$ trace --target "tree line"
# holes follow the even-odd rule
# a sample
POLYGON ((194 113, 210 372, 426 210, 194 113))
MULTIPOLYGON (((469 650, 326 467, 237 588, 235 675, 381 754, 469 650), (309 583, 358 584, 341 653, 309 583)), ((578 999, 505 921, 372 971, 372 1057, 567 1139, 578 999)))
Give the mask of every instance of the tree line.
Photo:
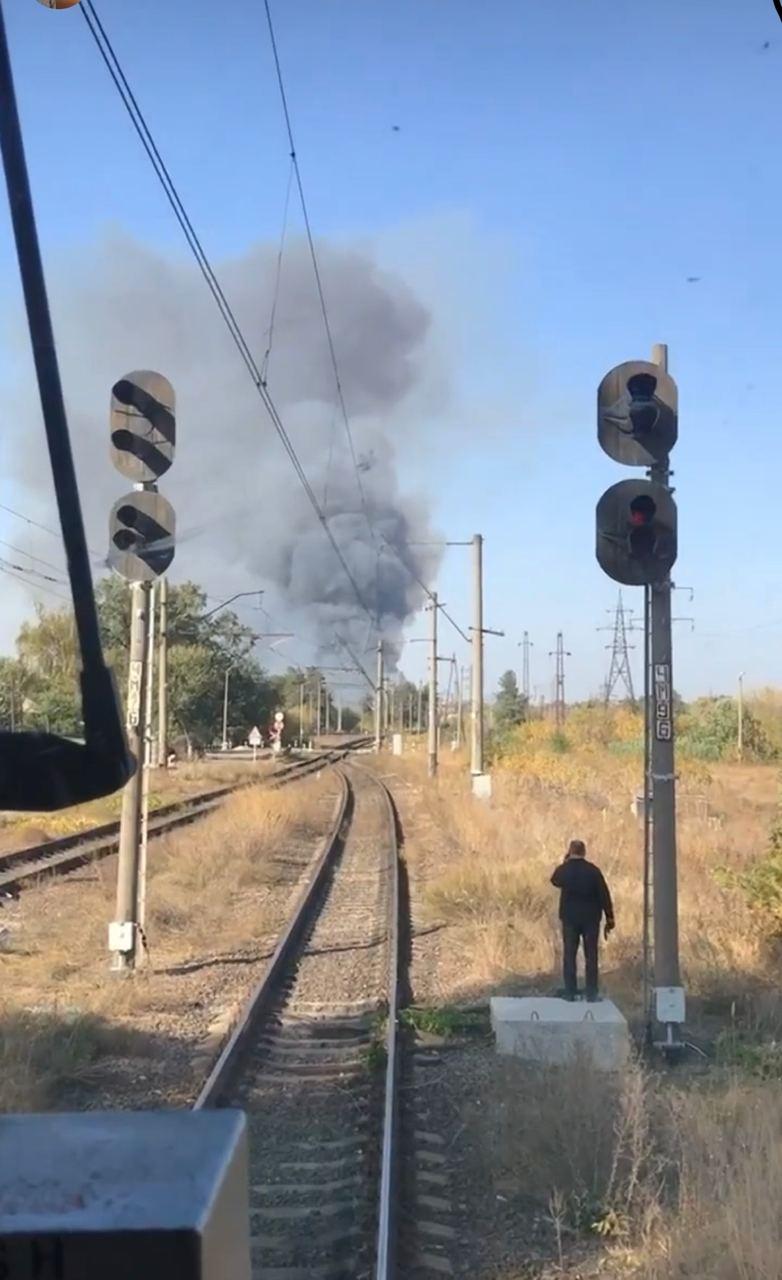
MULTIPOLYGON (((228 739, 233 744, 244 742, 253 726, 268 729, 277 710, 285 711, 287 738, 316 730, 311 714, 319 681, 322 689, 323 723, 336 724, 336 712, 318 667, 290 667, 284 674, 272 676, 263 667, 254 652, 257 636, 233 611, 225 610, 207 617, 207 595, 196 583, 169 585, 167 622, 169 727, 170 740, 181 738, 197 750, 221 739, 226 672, 229 678, 228 739), (302 688, 304 693, 305 714, 303 726, 298 724, 302 688)), ((78 649, 71 608, 48 608, 37 605, 35 620, 23 623, 15 641, 16 655, 0 657, 0 724, 7 729, 29 728, 78 738, 82 733, 78 649)), ((127 685, 130 588, 118 578, 104 578, 96 585, 96 600, 106 659, 114 672, 121 697, 127 685)), ((343 729, 351 730, 361 719, 350 707, 342 710, 343 729)))
MULTIPOLYGON (((782 758, 782 690, 764 689, 747 695, 741 713, 736 699, 725 695, 702 697, 686 702, 674 691, 673 706, 676 729, 677 750, 684 756, 705 761, 736 760, 741 739, 741 757, 746 761, 769 762, 782 758)), ((586 734, 596 743, 640 752, 643 748, 643 709, 641 703, 612 703, 607 707, 602 699, 568 705, 564 731, 558 735, 563 750, 567 748, 569 725, 578 739, 586 734), (623 737, 618 742, 616 717, 620 710, 624 712, 623 737)), ((502 675, 493 705, 494 746, 501 751, 506 740, 513 740, 513 730, 534 717, 527 700, 519 689, 516 674, 510 669, 502 675)))

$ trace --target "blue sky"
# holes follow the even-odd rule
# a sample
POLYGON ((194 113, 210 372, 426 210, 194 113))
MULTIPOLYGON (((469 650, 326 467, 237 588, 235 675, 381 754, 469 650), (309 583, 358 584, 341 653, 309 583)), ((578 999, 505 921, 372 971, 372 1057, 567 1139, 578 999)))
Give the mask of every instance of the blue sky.
MULTIPOLYGON (((674 578, 696 592, 680 595, 678 611, 697 620, 677 627, 676 683, 685 695, 732 689, 740 669, 749 685, 779 683, 782 581, 776 525, 780 266, 778 125, 782 90, 782 29, 771 0, 620 0, 496 0, 479 8, 465 0, 276 0, 275 23, 311 215, 318 237, 366 244, 420 290, 430 308, 451 384, 450 419, 422 423, 419 445, 407 437, 399 457, 404 484, 429 495, 437 527, 449 538, 486 536, 486 622, 508 636, 487 641, 488 684, 519 660, 516 645, 526 627, 535 643, 532 683, 549 693, 556 631, 563 629, 569 651, 568 694, 581 697, 598 689, 608 663, 601 626, 617 595, 594 561, 594 506, 605 486, 631 474, 601 454, 595 437, 594 392, 606 369, 665 340, 680 393, 680 437, 675 453, 680 555, 674 578)), ((214 260, 278 236, 287 173, 287 147, 260 0, 95 0, 187 206, 214 260)), ((51 13, 32 0, 4 4, 44 251, 56 263, 119 226, 151 246, 181 255, 179 234, 77 10, 51 13)), ((444 561, 437 587, 457 619, 469 620, 469 553, 454 548, 444 561)), ((5 208, 0 211, 0 259, 6 307, 19 291, 5 208)), ((30 597, 11 585, 4 638, 7 644, 30 597)), ((7 481, 0 502, 33 511, 23 488, 7 481)), ((412 646, 403 663, 413 676, 423 671, 424 646, 412 646)), ((19 542, 26 530, 11 518, 0 520, 0 537, 19 542)), ((8 350, 0 359, 3 386, 16 372, 8 350)), ((626 591, 626 604, 640 606, 640 591, 626 591)), ((184 546, 177 567, 188 574, 184 546)))

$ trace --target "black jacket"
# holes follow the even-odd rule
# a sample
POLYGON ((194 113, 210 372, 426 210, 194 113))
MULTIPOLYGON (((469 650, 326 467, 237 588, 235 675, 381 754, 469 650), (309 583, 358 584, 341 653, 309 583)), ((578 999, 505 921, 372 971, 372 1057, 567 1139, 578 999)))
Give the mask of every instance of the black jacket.
POLYGON ((575 925, 598 925, 604 912, 607 924, 614 925, 613 905, 607 884, 599 868, 584 858, 569 858, 556 868, 551 878, 551 883, 561 890, 559 916, 562 921, 575 925))

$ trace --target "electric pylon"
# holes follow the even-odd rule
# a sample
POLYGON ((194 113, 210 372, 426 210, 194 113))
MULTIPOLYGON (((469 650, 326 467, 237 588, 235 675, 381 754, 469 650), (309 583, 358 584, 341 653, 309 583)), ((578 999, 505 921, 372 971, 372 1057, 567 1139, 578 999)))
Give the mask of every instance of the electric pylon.
POLYGON ((621 682, 625 686, 630 703, 635 708, 635 701, 629 657, 629 649, 634 647, 627 644, 627 627, 621 591, 620 590, 614 618, 613 629, 613 643, 605 648, 611 648, 611 658, 609 671, 605 686, 604 702, 607 706, 614 690, 621 682))
POLYGON ((565 657, 572 656, 569 651, 564 651, 563 632, 558 632, 557 637, 556 651, 550 652, 549 656, 555 656, 556 661, 555 670, 555 723, 558 728, 564 724, 566 711, 565 694, 565 666, 564 661, 565 657))

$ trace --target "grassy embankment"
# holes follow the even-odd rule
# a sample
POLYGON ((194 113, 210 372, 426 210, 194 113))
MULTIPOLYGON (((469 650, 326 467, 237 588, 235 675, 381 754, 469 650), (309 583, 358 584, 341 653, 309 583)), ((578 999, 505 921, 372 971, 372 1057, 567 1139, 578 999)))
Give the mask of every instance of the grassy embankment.
MULTIPOLYGON (((122 791, 87 803, 48 813, 17 813, 9 811, 0 814, 0 853, 55 838, 68 836, 119 819, 122 801, 122 791)), ((151 809, 183 799, 193 794, 240 782, 249 776, 252 769, 266 769, 266 764, 206 762, 183 765, 171 770, 156 770, 152 773, 149 802, 151 809)))
MULTIPOLYGON (((151 963, 125 982, 109 972, 106 932, 114 913, 116 859, 96 863, 87 872, 22 894, 18 927, 0 940, 0 1112, 49 1108, 69 1082, 85 1081, 107 1056, 137 1051, 141 1058, 149 1051, 138 1031, 138 1018, 176 1015, 178 995, 175 980, 160 976, 206 958, 214 965, 224 956, 255 956, 267 930, 273 932, 312 841, 308 840, 297 864, 286 851, 289 840, 322 824, 322 799, 331 782, 309 779, 286 791, 247 790, 231 797, 214 813, 193 825, 159 838, 150 847, 147 926, 151 963), (268 906, 274 890, 274 909, 268 906)), ((204 770, 196 778, 198 791, 227 777, 217 769, 207 783, 204 770)))
MULTIPOLYGON (((778 993, 780 913, 773 886, 782 894, 782 876, 775 860, 765 861, 778 811, 778 771, 775 765, 700 762, 679 758, 679 868, 681 951, 691 1031, 710 1057, 705 1071, 664 1072, 639 1063, 610 1091, 586 1069, 562 1078, 504 1080, 494 1124, 487 1130, 488 1162, 496 1178, 510 1174, 551 1220, 559 1246, 556 1275, 586 1274, 569 1268, 571 1248, 584 1234, 608 1241, 600 1275, 652 1277, 708 1277, 712 1280, 777 1280, 782 1273, 782 1231, 778 1210, 782 1197, 782 1006, 778 993)), ((468 1002, 498 992, 551 991, 558 983, 559 946, 555 895, 548 880, 570 837, 581 837, 608 877, 617 908, 617 930, 603 950, 604 986, 636 1026, 640 1018, 642 891, 640 826, 630 807, 640 786, 636 720, 622 715, 575 719, 560 740, 546 723, 530 724, 512 735, 494 766, 494 796, 490 804, 475 803, 466 786, 465 763, 445 752, 439 782, 425 801, 432 825, 441 832, 442 860, 426 891, 430 908, 449 928, 456 966, 449 999, 468 1002)), ((400 761, 400 769, 416 789, 426 789, 421 756, 400 761)))

